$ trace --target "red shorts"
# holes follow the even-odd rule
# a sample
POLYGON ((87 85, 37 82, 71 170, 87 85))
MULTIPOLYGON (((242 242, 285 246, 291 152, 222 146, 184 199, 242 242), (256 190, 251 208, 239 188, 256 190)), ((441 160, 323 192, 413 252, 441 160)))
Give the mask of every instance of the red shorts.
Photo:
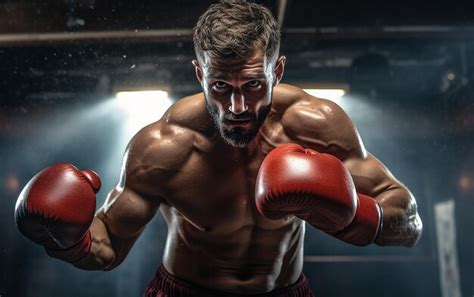
MULTIPOLYGON (((145 297, 194 297, 216 297, 220 296, 231 297, 242 296, 237 294, 232 294, 210 289, 199 287, 177 278, 172 275, 161 265, 157 269, 154 279, 148 284, 145 294, 145 297)), ((262 297, 314 297, 314 294, 311 292, 308 281, 304 275, 302 274, 296 283, 287 287, 278 289, 268 293, 262 294, 247 295, 247 296, 262 297)))

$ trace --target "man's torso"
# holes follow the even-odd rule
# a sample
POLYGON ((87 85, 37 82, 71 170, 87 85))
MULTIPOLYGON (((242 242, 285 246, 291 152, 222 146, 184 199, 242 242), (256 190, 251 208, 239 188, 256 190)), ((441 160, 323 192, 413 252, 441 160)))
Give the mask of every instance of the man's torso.
POLYGON ((170 115, 179 125, 193 143, 189 150, 184 153, 177 148, 177 155, 185 155, 174 170, 168 174, 164 181, 159 182, 164 200, 161 205, 160 209, 168 225, 168 234, 163 261, 165 268, 174 275, 197 285, 234 293, 260 293, 287 286, 295 282, 302 272, 303 254, 304 222, 293 216, 279 220, 269 220, 260 215, 255 206, 254 197, 255 181, 260 165, 267 153, 280 144, 301 142, 299 137, 292 137, 285 117, 287 109, 302 96, 301 90, 288 86, 283 86, 275 89, 272 109, 251 146, 247 149, 235 149, 224 143, 212 131, 212 121, 207 117, 203 94, 198 94, 184 99, 176 105, 170 115))

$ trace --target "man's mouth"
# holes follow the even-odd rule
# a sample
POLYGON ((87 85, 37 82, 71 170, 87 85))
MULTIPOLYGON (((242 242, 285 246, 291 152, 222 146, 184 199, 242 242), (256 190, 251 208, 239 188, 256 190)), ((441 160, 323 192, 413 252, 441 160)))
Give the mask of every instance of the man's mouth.
POLYGON ((243 126, 248 124, 252 121, 249 119, 235 119, 231 120, 229 119, 225 119, 224 122, 226 125, 233 126, 243 126))

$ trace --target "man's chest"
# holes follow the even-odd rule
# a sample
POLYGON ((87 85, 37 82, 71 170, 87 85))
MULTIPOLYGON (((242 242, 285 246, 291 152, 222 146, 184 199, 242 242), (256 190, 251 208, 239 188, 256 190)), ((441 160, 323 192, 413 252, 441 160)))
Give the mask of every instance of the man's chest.
POLYGON ((167 184, 165 191, 167 202, 188 219, 196 224, 207 228, 231 224, 235 222, 235 227, 227 226, 227 228, 237 228, 237 225, 253 224, 256 216, 254 198, 255 182, 259 167, 263 159, 263 155, 250 159, 245 162, 228 158, 210 158, 209 156, 195 155, 190 158, 185 166, 167 184))
POLYGON ((169 205, 176 211, 194 224, 207 229, 221 229, 225 232, 251 226, 257 226, 270 229, 278 228, 279 223, 263 218, 258 212, 255 205, 255 183, 259 168, 265 157, 272 149, 280 144, 290 142, 287 138, 283 137, 278 132, 278 139, 269 134, 259 135, 258 145, 246 155, 231 155, 223 153, 196 153, 191 156, 180 170, 170 179, 164 192, 169 205))

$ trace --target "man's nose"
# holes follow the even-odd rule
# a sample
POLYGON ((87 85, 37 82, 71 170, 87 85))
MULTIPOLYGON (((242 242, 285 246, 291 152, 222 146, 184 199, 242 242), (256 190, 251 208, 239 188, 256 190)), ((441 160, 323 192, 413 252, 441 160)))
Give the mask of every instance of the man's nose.
POLYGON ((237 91, 234 91, 231 96, 231 104, 229 107, 229 111, 236 115, 242 114, 248 110, 248 107, 245 102, 245 99, 241 92, 237 91))

